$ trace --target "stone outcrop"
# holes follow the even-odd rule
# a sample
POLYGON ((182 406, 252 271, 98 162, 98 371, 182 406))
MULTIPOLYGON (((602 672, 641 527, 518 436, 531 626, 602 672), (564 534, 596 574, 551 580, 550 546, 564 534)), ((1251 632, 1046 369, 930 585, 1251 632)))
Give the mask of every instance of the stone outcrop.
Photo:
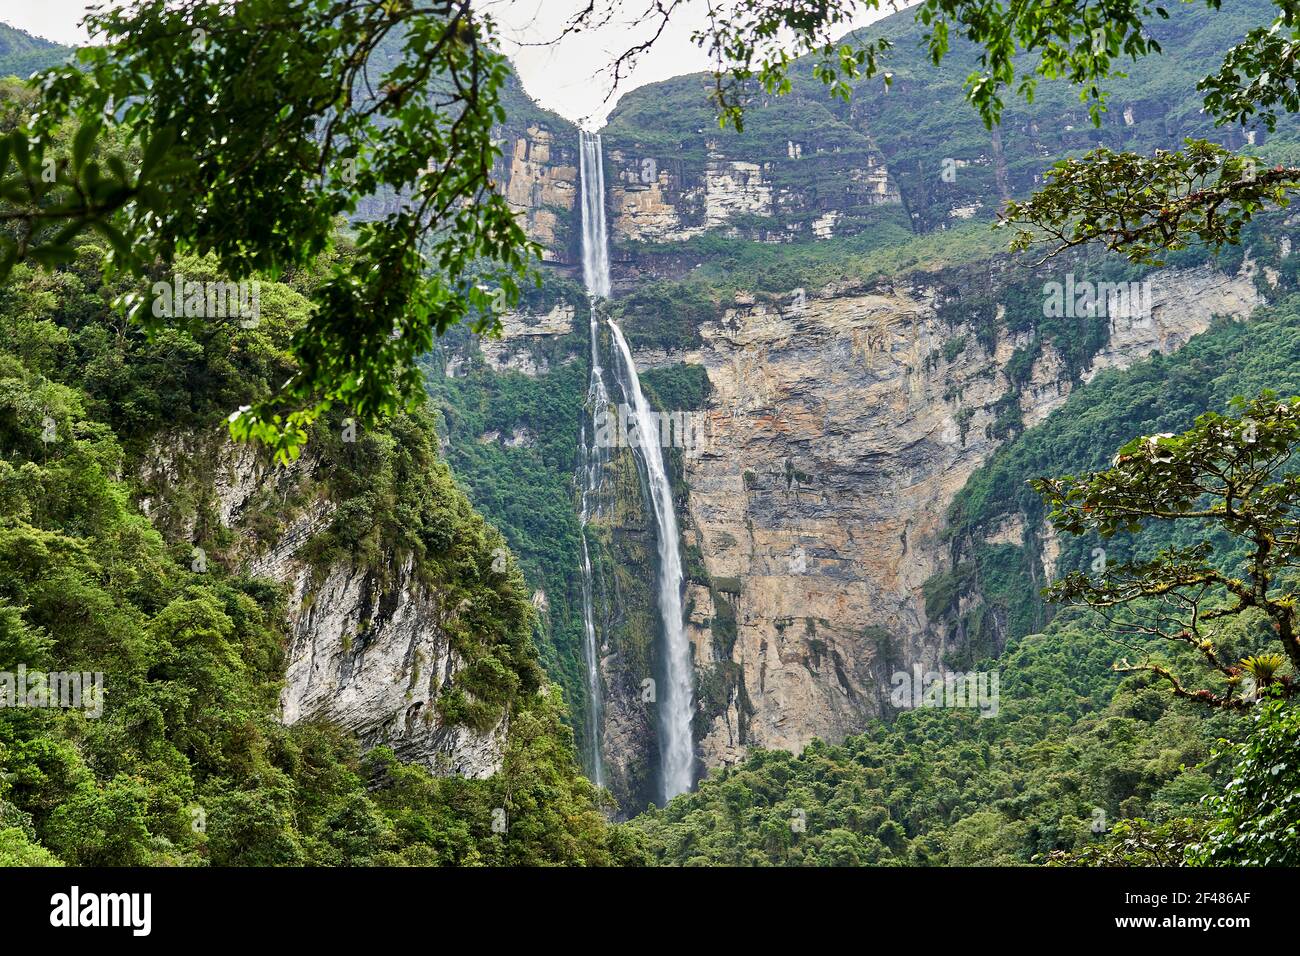
MULTIPOLYGON (((711 579, 728 581, 736 636, 725 654, 705 623, 707 604, 697 601, 692 619, 698 665, 738 676, 699 744, 706 765, 732 762, 748 746, 799 750, 814 737, 839 739, 881 713, 882 688, 898 664, 938 667, 951 638, 927 618, 921 586, 950 560, 943 538, 946 508, 970 476, 1002 443, 991 428, 1012 388, 1007 363, 1031 338, 1000 331, 992 349, 985 349, 969 324, 950 326, 940 317, 935 292, 921 277, 913 283, 812 295, 797 309, 788 302, 739 304, 699 330, 704 344, 697 352, 712 385, 705 450, 683 458, 690 512, 685 538, 698 546, 711 579)), ((1214 315, 1246 316, 1261 300, 1249 259, 1238 275, 1226 276, 1208 267, 1155 274, 1150 316, 1113 316, 1110 341, 1094 358, 1085 380, 1105 368, 1126 366, 1156 350, 1168 353, 1208 327, 1214 315)), ((1066 400, 1072 384, 1054 350, 1045 345, 1019 398, 1026 425, 1040 420, 1066 400)), ((992 540, 1019 544, 1024 528, 1010 526, 992 531, 992 540)))
POLYGON ((608 152, 610 195, 610 233, 614 242, 674 243, 717 230, 728 236, 771 242, 830 239, 846 229, 847 214, 882 205, 900 205, 900 195, 879 152, 860 147, 841 153, 842 143, 829 140, 820 144, 787 144, 787 149, 755 160, 734 143, 708 138, 700 144, 706 158, 701 162, 682 159, 631 143, 620 143, 617 134, 611 134, 608 152), (836 188, 829 195, 812 180, 833 180, 836 188))
POLYGON ((530 345, 541 338, 566 335, 574 330, 575 306, 567 304, 558 304, 547 313, 538 315, 522 312, 508 313, 502 317, 502 329, 499 337, 483 336, 477 339, 480 353, 488 366, 495 372, 514 371, 534 377, 545 373, 549 368, 546 358, 530 345))
POLYGON ((576 132, 569 139, 564 139, 567 129, 556 130, 539 121, 531 124, 506 141, 499 178, 504 196, 516 211, 529 238, 541 245, 543 260, 556 263, 575 262, 573 224, 577 193, 578 168, 576 132))
POLYGON ((500 767, 506 729, 504 721, 486 734, 441 722, 435 704, 461 663, 437 623, 446 612, 435 594, 418 582, 409 560, 382 584, 371 572, 341 564, 329 567, 322 577, 312 568, 291 559, 280 564, 258 566, 257 573, 288 583, 291 634, 281 703, 282 719, 289 724, 308 719, 325 719, 357 734, 364 748, 386 744, 403 760, 424 763, 437 772, 479 778, 493 775, 500 767))
POLYGON ((356 734, 364 748, 386 744, 403 760, 423 763, 436 772, 486 778, 501 764, 506 730, 504 721, 485 734, 440 720, 436 704, 441 693, 462 664, 441 624, 456 610, 444 606, 439 594, 421 582, 409 559, 381 572, 346 559, 321 566, 305 557, 304 546, 329 525, 335 508, 325 488, 316 482, 313 459, 308 454, 286 467, 276 467, 257 449, 212 436, 174 435, 154 445, 144 457, 139 476, 142 509, 172 540, 192 540, 197 521, 215 521, 233 533, 233 543, 222 554, 203 555, 203 561, 219 561, 283 586, 287 636, 285 680, 280 699, 281 719, 290 724, 306 720, 328 720, 356 734), (285 520, 272 534, 257 533, 255 520, 270 501, 285 520))

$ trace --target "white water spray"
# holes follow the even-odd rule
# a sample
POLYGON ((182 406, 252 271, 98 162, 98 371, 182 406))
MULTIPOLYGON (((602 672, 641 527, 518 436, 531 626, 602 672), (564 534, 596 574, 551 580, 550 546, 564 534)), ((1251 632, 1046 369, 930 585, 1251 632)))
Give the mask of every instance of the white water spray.
POLYGON ((615 322, 609 319, 609 326, 623 365, 622 388, 634 414, 637 439, 635 443, 643 466, 657 528, 659 568, 658 592, 665 644, 664 673, 667 684, 660 698, 662 734, 661 738, 662 782, 665 801, 690 790, 694 782, 694 755, 691 723, 693 683, 691 649, 684 629, 682 600, 683 578, 678 528, 660 440, 658 421, 642 392, 634 362, 624 336, 615 322))

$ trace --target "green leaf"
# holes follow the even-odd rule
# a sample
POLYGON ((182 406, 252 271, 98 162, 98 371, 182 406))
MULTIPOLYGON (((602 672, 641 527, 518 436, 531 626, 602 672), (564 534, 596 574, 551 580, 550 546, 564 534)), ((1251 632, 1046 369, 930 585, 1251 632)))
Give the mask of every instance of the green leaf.
POLYGON ((145 148, 140 167, 140 179, 148 179, 153 171, 168 153, 176 141, 175 131, 171 126, 166 126, 156 132, 145 148))
POLYGON ((72 167, 78 174, 82 170, 93 146, 102 128, 98 122, 84 122, 75 133, 72 154, 72 167))

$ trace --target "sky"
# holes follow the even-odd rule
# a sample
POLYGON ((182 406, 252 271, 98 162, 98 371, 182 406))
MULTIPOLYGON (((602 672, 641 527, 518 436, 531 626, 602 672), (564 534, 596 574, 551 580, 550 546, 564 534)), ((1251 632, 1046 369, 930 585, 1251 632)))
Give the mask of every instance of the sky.
MULTIPOLYGON (((589 128, 598 128, 617 100, 610 96, 611 81, 604 70, 618 54, 642 38, 624 18, 600 30, 568 36, 559 43, 547 43, 558 38, 572 14, 586 4, 584 0, 483 0, 478 7, 496 19, 508 53, 513 58, 526 89, 541 105, 589 128)), ((686 0, 659 41, 640 61, 632 75, 620 82, 619 95, 650 82, 711 68, 707 55, 690 41, 691 35, 703 22, 708 0, 686 0)), ((88 35, 78 26, 89 4, 84 0, 4 0, 0 5, 0 20, 39 36, 66 44, 85 43, 88 35)), ((648 9, 652 0, 629 0, 628 9, 633 13, 648 9)), ((882 13, 870 13, 854 22, 859 26, 882 17, 882 13)))

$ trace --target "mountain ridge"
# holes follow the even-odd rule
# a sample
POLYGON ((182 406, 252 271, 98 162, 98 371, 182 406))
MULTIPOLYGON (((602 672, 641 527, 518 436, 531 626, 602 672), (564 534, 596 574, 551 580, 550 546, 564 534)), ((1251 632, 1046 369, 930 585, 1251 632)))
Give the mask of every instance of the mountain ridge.
POLYGON ((0 20, 0 76, 14 75, 24 79, 33 73, 62 63, 74 52, 75 48, 39 37, 0 20))

